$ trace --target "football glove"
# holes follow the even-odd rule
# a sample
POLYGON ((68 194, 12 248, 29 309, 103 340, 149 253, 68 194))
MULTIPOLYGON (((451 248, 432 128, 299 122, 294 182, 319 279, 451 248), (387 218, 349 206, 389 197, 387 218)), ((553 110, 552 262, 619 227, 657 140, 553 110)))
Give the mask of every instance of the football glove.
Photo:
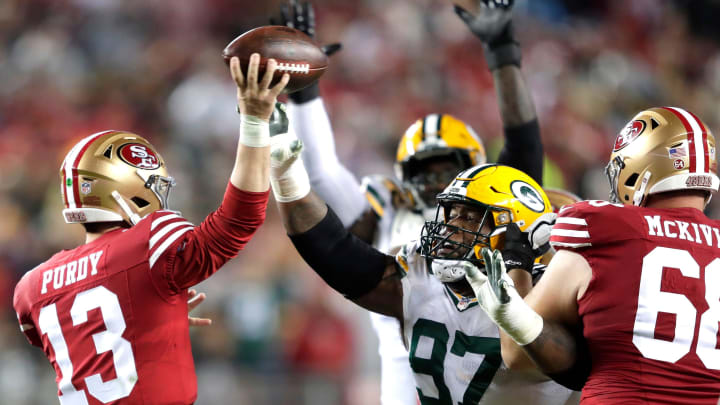
POLYGON ((454 6, 455 12, 469 28, 483 43, 485 58, 490 70, 494 70, 506 65, 515 65, 519 67, 521 62, 520 44, 515 40, 512 22, 512 8, 515 0, 479 0, 478 13, 474 15, 458 5, 454 6))
MULTIPOLYGON (((282 25, 297 29, 303 32, 314 39, 316 34, 315 25, 315 16, 314 9, 311 3, 307 1, 301 3, 296 0, 289 0, 289 2, 281 5, 279 18, 270 17, 270 25, 282 25)), ((298 105, 312 100, 319 97, 319 87, 316 81, 312 85, 293 93, 289 94, 289 98, 298 105)), ((342 44, 338 43, 328 44, 320 47, 328 57, 342 49, 342 44)))
POLYGON ((550 232, 557 216, 555 213, 546 213, 537 218, 524 232, 520 230, 516 223, 511 223, 504 227, 504 244, 502 250, 502 255, 504 259, 504 264, 507 269, 522 269, 532 274, 535 259, 549 250, 550 246, 549 242, 550 236, 550 232))
MULTIPOLYGON (((308 175, 303 163, 301 156, 302 147, 303 147, 302 141, 298 140, 295 134, 287 131, 287 126, 285 126, 285 133, 274 133, 270 138, 271 153, 270 154, 270 181, 275 199, 279 202, 291 202, 303 198, 310 192, 311 188, 308 175)), ((285 112, 277 110, 284 105, 279 102, 273 115, 283 116, 285 112)))
POLYGON ((466 269, 466 278, 475 293, 479 304, 491 319, 500 328, 518 344, 522 346, 534 341, 543 330, 543 319, 525 303, 516 290, 513 281, 507 274, 502 254, 498 251, 484 248, 481 251, 485 264, 487 276, 474 266, 466 269))

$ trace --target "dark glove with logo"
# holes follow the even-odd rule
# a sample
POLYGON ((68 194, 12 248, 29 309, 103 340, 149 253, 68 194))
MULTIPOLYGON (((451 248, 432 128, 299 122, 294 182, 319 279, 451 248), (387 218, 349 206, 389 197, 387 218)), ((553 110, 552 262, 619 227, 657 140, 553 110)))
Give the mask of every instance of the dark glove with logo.
POLYGON ((502 251, 502 256, 504 260, 505 266, 508 270, 515 269, 522 269, 532 274, 533 267, 535 258, 537 257, 529 240, 528 234, 521 231, 516 223, 511 223, 506 226, 504 247, 502 251))
MULTIPOLYGON (((289 4, 282 4, 280 11, 280 18, 270 18, 270 24, 275 25, 282 25, 297 29, 303 32, 315 40, 315 16, 313 6, 307 1, 300 3, 296 0, 289 0, 289 4)), ((301 104, 312 100, 319 97, 319 87, 317 81, 310 86, 290 94, 288 98, 297 104, 301 104)), ((327 56, 331 56, 342 48, 341 43, 334 43, 322 46, 322 50, 327 56)))
POLYGON ((480 0, 477 14, 475 15, 455 4, 454 8, 456 13, 476 36, 483 42, 485 59, 490 70, 494 70, 507 65, 514 65, 519 67, 521 62, 521 54, 519 45, 514 37, 512 21, 512 8, 515 0, 480 0))

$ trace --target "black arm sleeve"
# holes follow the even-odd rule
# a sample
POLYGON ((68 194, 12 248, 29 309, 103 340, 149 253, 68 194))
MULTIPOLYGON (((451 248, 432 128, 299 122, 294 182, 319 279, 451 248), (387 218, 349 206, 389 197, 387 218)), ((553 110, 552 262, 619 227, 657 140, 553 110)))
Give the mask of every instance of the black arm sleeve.
POLYGON ((327 215, 314 227, 303 233, 289 236, 295 247, 307 264, 331 287, 349 299, 359 298, 373 290, 382 280, 387 265, 393 261, 392 257, 384 254, 357 238, 344 228, 342 223, 329 206, 327 215))
POLYGON ((505 128, 505 144, 498 157, 497 163, 515 168, 524 172, 530 176, 542 186, 543 158, 543 148, 540 136, 540 130, 537 118, 522 125, 510 128, 505 128))

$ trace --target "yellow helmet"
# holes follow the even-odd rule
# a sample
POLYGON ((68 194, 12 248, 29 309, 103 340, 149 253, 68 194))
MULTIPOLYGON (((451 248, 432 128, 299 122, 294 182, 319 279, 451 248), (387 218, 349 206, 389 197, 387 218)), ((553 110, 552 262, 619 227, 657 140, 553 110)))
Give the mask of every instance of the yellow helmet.
POLYGON ((470 126, 459 120, 447 114, 429 114, 411 125, 406 131, 398 145, 396 157, 395 170, 396 175, 412 195, 417 209, 422 209, 435 206, 434 196, 452 180, 458 171, 479 164, 486 163, 486 154, 482 142, 470 126), (453 169, 440 174, 428 173, 426 165, 430 162, 449 159, 455 163, 453 169), (438 189, 433 189, 432 185, 439 185, 438 189))
MULTIPOLYGON (((484 263, 475 254, 476 247, 489 247, 493 249, 501 249, 503 240, 495 230, 512 222, 516 223, 521 231, 526 231, 541 215, 552 212, 550 201, 541 187, 528 175, 511 167, 494 164, 487 164, 472 167, 460 173, 437 198, 439 203, 435 220, 426 222, 421 235, 421 253, 428 259, 444 259, 450 256, 459 257, 482 267, 484 263), (463 229, 447 223, 451 207, 456 204, 465 204, 485 211, 476 230, 463 229), (469 244, 452 241, 449 237, 454 233, 465 233, 471 235, 473 242, 469 244), (453 251, 440 257, 437 252, 451 244, 453 251), (486 233, 481 232, 484 224, 489 221, 490 231, 486 233)), ((455 281, 448 278, 440 281, 455 281)))
POLYGON ((550 202, 551 206, 553 212, 557 213, 564 205, 568 205, 576 203, 582 201, 580 197, 566 190, 549 188, 545 188, 544 190, 550 202))
POLYGON ((645 204, 649 195, 671 191, 695 189, 707 191, 709 200, 712 193, 718 190, 720 183, 717 174, 714 137, 705 124, 691 112, 675 107, 660 107, 646 110, 639 113, 625 126, 616 139, 610 161, 605 170, 611 186, 610 201, 641 206, 645 204))
POLYGON ((149 142, 136 134, 122 131, 105 131, 88 136, 76 144, 66 156, 60 169, 61 185, 65 209, 63 213, 66 223, 117 222, 126 222, 132 226, 147 215, 157 210, 167 208, 167 201, 170 189, 176 183, 168 174, 163 159, 149 142))

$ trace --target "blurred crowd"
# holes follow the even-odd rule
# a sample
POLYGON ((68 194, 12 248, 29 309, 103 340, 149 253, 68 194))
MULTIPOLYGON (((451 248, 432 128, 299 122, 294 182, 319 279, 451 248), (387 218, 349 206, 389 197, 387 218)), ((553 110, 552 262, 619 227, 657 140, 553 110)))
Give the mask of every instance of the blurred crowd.
MULTIPOLYGON (((57 400, 53 371, 40 351, 27 345, 17 327, 11 299, 15 282, 26 272, 58 250, 82 244, 82 229, 63 222, 58 170, 65 152, 80 138, 104 129, 121 129, 139 133, 158 146, 178 184, 171 197, 171 205, 197 224, 219 203, 231 169, 239 119, 235 111, 235 88, 220 54, 223 47, 239 33, 266 23, 282 1, 222 0, 193 1, 139 0, 2 0, 0 6, 0 294, 0 362, 0 404, 50 404, 57 400)), ((638 110, 657 105, 678 105, 693 111, 714 130, 720 131, 717 101, 720 97, 720 29, 711 16, 720 14, 718 1, 604 1, 519 0, 514 25, 523 50, 523 68, 537 107, 546 155, 546 185, 565 188, 586 198, 606 199, 608 187, 602 172, 616 134, 638 110)), ((214 318, 213 326, 191 331, 199 379, 199 404, 291 403, 296 404, 375 404, 379 395, 376 344, 365 313, 325 287, 301 260, 287 240, 272 202, 266 223, 240 257, 198 288, 210 295, 197 314, 214 318)), ((453 13, 450 0, 316 0, 318 42, 343 42, 320 86, 333 126, 340 159, 359 176, 375 173, 391 174, 397 141, 412 121, 429 112, 447 112, 469 123, 487 144, 492 160, 502 144, 501 122, 490 76, 479 43, 453 13)), ((708 207, 711 218, 720 214, 718 199, 708 207)))

